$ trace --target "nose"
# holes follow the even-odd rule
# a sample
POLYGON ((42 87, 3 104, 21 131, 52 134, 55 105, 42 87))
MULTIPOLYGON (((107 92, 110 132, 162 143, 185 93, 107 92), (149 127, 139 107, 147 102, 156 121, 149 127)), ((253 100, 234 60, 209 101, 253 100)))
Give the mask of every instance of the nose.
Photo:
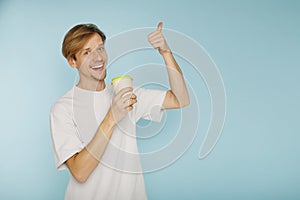
POLYGON ((93 61, 96 62, 103 61, 103 54, 102 56, 101 52, 97 51, 94 51, 92 57, 93 61))

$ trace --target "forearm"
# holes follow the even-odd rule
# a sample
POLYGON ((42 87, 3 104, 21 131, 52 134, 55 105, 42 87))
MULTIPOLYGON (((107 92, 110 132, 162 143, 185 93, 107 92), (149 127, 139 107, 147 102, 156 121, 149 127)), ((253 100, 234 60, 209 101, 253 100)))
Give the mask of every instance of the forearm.
POLYGON ((180 107, 183 107, 189 104, 189 96, 188 92, 184 79, 182 72, 173 55, 171 52, 172 51, 167 51, 163 53, 161 53, 163 57, 167 69, 169 81, 171 91, 176 98, 178 102, 180 107))
POLYGON ((111 112, 109 111, 102 123, 99 126, 93 138, 87 146, 83 150, 76 154, 67 161, 67 165, 70 171, 73 176, 77 181, 82 183, 86 181, 90 175, 97 166, 101 158, 104 153, 107 146, 112 135, 115 125, 111 112))
POLYGON ((103 154, 108 144, 113 132, 114 128, 116 124, 115 120, 113 118, 112 114, 111 109, 110 109, 107 114, 100 126, 98 128, 96 133, 93 138, 90 142, 86 147, 87 151, 97 160, 100 161, 103 154))
POLYGON ((189 97, 187 89, 184 80, 181 70, 176 61, 162 33, 162 27, 163 25, 161 21, 158 25, 156 30, 148 35, 148 40, 151 45, 156 49, 157 49, 162 56, 165 62, 167 68, 171 90, 167 92, 163 104, 162 109, 180 108, 181 107, 187 106, 189 103, 189 97))

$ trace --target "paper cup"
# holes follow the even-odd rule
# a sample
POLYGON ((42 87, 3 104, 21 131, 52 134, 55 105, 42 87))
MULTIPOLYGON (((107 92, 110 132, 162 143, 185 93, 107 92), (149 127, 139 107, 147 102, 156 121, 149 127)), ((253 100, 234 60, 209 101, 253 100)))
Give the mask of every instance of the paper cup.
POLYGON ((121 90, 124 88, 128 87, 132 87, 132 81, 133 79, 129 76, 118 76, 114 78, 113 78, 111 83, 113 87, 114 91, 116 94, 121 90))

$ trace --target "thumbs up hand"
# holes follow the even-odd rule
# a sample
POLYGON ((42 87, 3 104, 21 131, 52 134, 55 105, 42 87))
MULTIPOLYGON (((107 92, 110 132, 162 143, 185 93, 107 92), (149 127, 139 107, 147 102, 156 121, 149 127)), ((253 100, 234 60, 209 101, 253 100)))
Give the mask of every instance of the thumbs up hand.
POLYGON ((148 40, 151 45, 156 49, 158 49, 159 53, 162 55, 166 53, 171 53, 171 51, 162 33, 162 28, 163 24, 164 23, 160 22, 159 23, 156 30, 148 35, 148 40))

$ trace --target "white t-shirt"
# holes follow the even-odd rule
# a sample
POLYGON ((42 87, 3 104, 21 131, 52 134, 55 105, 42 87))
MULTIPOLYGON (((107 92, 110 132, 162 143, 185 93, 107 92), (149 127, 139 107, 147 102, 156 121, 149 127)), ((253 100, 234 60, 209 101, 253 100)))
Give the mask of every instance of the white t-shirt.
MULTIPOLYGON (((87 200, 91 199, 104 200, 142 200, 147 199, 142 170, 136 140, 136 122, 141 118, 148 119, 154 121, 160 121, 163 113, 161 109, 166 92, 158 90, 151 90, 138 88, 133 91, 137 97, 137 102, 134 107, 122 121, 115 128, 111 138, 110 142, 105 151, 98 166, 94 170, 85 183, 78 183, 71 175, 65 197, 68 200, 87 200)), ((65 161, 76 153, 81 151, 90 141, 93 137, 99 125, 103 120, 110 107, 113 96, 113 91, 110 85, 107 85, 105 89, 101 91, 91 91, 82 89, 75 86, 63 96, 56 101, 51 110, 50 116, 51 132, 54 150, 56 166, 59 170, 67 168, 65 161)))

